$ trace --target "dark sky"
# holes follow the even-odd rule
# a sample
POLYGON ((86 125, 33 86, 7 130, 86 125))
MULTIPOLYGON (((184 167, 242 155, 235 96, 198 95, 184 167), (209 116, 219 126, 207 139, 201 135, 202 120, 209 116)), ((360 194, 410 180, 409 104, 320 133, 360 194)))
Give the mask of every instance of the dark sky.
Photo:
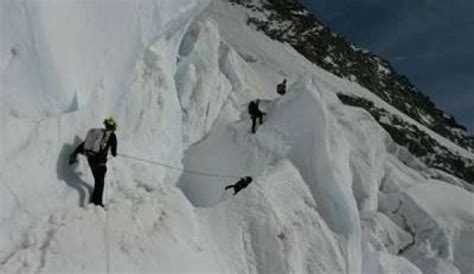
POLYGON ((474 132, 474 0, 301 0, 305 6, 313 12, 317 18, 327 25, 334 31, 347 37, 359 45, 389 60, 399 73, 406 75, 410 81, 431 98, 439 108, 452 115, 472 133, 474 132))

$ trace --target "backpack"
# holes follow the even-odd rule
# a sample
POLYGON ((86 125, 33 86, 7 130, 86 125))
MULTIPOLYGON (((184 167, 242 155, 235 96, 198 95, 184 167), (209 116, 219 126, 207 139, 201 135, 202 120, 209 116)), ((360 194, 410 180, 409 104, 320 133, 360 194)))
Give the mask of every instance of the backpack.
POLYGON ((256 106, 256 103, 253 101, 252 100, 249 104, 248 108, 248 112, 251 116, 252 115, 255 113, 256 106))
POLYGON ((110 136, 110 134, 106 134, 106 130, 99 128, 94 128, 89 130, 86 136, 84 143, 84 154, 88 156, 91 156, 96 155, 102 153, 106 146, 108 141, 108 136, 110 136))

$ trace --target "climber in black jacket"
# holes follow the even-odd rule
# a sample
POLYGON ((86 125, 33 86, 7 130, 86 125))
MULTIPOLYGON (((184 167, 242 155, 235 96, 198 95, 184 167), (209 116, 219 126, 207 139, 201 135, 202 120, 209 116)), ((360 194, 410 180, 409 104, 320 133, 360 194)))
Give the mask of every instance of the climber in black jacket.
POLYGON ((227 190, 233 187, 234 193, 233 195, 235 195, 243 189, 245 188, 253 181, 252 177, 248 176, 241 178, 238 182, 232 185, 229 185, 225 187, 225 190, 227 190))
POLYGON ((286 91, 286 85, 287 81, 288 80, 284 79, 283 82, 278 84, 277 87, 277 93, 282 96, 285 95, 286 91))
POLYGON ((73 164, 77 162, 77 155, 82 154, 86 156, 94 178, 95 182, 93 193, 90 200, 91 203, 104 207, 102 200, 104 185, 104 180, 107 170, 106 166, 109 148, 113 157, 117 157, 117 139, 114 132, 116 129, 117 125, 115 121, 111 116, 103 121, 105 128, 103 129, 91 129, 88 133, 84 142, 79 145, 69 157, 69 163, 73 164))
POLYGON ((263 116, 265 116, 267 114, 261 111, 260 112, 259 105, 260 101, 261 100, 257 99, 254 101, 249 102, 248 111, 252 120, 252 133, 254 134, 256 131, 256 120, 259 119, 259 124, 261 125, 263 122, 263 116))

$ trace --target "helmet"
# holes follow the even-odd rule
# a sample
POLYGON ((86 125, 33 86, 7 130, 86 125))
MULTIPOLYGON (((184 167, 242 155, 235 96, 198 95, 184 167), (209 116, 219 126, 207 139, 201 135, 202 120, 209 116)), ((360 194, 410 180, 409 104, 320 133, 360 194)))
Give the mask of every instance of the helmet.
POLYGON ((106 128, 106 129, 115 130, 116 130, 117 126, 117 124, 115 120, 112 116, 110 116, 105 119, 104 119, 103 123, 106 128))

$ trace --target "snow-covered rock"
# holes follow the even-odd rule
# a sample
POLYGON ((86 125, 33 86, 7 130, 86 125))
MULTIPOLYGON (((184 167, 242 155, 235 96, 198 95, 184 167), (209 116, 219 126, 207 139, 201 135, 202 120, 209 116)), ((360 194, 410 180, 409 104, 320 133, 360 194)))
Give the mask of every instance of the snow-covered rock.
POLYGON ((369 246, 365 249, 372 248, 378 251, 382 251, 396 255, 414 241, 413 237, 407 232, 403 230, 394 223, 386 216, 380 212, 361 212, 361 224, 363 235, 363 241, 369 246))

